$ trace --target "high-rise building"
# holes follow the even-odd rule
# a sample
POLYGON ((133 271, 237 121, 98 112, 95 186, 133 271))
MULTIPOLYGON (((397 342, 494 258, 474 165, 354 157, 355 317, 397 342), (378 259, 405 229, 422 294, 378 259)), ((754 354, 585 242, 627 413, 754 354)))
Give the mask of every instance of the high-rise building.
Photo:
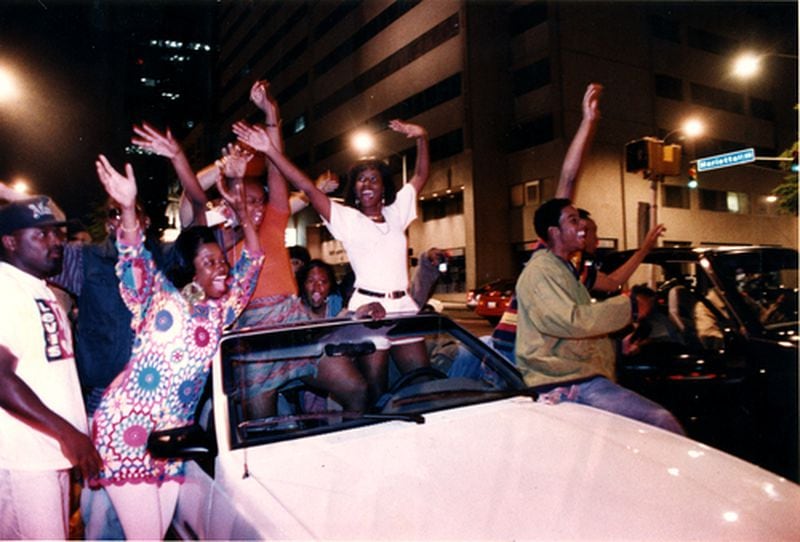
MULTIPOLYGON (((655 202, 659 221, 667 224, 666 244, 769 244, 797 246, 797 218, 779 214, 767 197, 784 176, 767 161, 700 173, 696 190, 685 185, 690 162, 700 157, 752 147, 758 157, 775 157, 797 138, 797 60, 773 55, 796 52, 796 4, 688 3, 478 2, 455 0, 357 0, 336 2, 222 2, 218 18, 219 54, 215 77, 219 86, 216 130, 242 118, 257 118, 247 95, 253 80, 268 79, 281 106, 287 154, 312 176, 328 169, 341 173, 358 157, 349 140, 357 130, 368 130, 377 138, 377 154, 387 157, 400 184, 404 167, 414 167, 414 144, 387 129, 388 120, 399 117, 425 126, 429 130, 433 164, 429 183, 420 196, 419 218, 408 231, 414 256, 433 246, 451 251, 453 280, 462 288, 518 272, 535 237, 531 218, 539 203, 553 195, 563 155, 581 119, 581 98, 588 82, 603 83, 602 121, 575 198, 598 221, 603 248, 636 247, 645 209, 655 202), (683 144, 679 175, 668 176, 651 191, 651 182, 624 170, 624 143, 647 136, 683 144), (747 47, 767 54, 768 68, 757 81, 743 82, 728 75, 734 53, 747 47), (682 140, 676 130, 690 114, 705 123, 705 136, 694 141, 682 140)), ((294 237, 320 256, 327 236, 311 212, 293 219, 294 237)))

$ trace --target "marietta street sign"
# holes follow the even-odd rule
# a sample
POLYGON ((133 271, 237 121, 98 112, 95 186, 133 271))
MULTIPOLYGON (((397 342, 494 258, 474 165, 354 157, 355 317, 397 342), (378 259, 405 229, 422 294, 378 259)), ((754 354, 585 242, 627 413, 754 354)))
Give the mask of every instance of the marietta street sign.
POLYGON ((752 148, 741 150, 697 159, 696 163, 698 172, 706 171, 734 166, 756 161, 755 150, 752 148))

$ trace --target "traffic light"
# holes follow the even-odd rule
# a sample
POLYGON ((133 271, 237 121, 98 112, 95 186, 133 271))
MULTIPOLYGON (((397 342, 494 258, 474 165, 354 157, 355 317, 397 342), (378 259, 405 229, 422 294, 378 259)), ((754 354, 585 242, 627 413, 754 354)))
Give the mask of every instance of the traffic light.
POLYGON ((688 180, 687 184, 690 189, 694 189, 698 187, 697 172, 696 167, 692 165, 688 170, 688 180))
POLYGON ((680 145, 670 144, 664 144, 662 140, 650 137, 646 137, 641 139, 629 142, 625 145, 626 171, 632 173, 645 171, 645 176, 656 175, 680 175, 681 151, 680 145))

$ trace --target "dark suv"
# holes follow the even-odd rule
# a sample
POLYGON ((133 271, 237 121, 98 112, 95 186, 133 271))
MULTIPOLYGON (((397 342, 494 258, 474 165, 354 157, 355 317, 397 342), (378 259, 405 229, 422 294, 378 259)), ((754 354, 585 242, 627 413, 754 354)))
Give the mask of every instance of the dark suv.
MULTIPOLYGON (((798 253, 794 249, 749 246, 724 248, 662 248, 653 250, 637 273, 656 293, 656 309, 661 327, 670 326, 670 333, 661 333, 658 339, 642 341, 640 349, 626 350, 622 332, 617 372, 620 383, 664 405, 680 419, 691 437, 739 456, 796 481, 800 480, 798 449, 798 253)), ((633 251, 610 253, 603 259, 603 271, 610 272, 627 259, 633 251)))

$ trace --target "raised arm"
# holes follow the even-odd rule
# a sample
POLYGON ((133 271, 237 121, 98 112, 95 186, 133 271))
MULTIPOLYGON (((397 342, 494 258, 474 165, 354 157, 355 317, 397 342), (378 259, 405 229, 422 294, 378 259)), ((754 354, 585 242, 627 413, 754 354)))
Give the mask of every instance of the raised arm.
POLYGON ((317 187, 315 183, 292 163, 281 151, 276 148, 265 129, 257 126, 253 126, 240 121, 233 125, 233 131, 241 141, 256 150, 265 153, 270 160, 280 171, 289 182, 308 197, 309 201, 319 215, 326 220, 330 219, 331 202, 327 195, 317 187))
MULTIPOLYGON (((272 141, 281 153, 284 149, 279 109, 276 101, 269 91, 269 83, 263 80, 255 82, 250 91, 250 99, 256 106, 264 112, 266 131, 272 141)), ((269 204, 273 207, 285 211, 289 211, 289 193, 286 181, 280 171, 272 163, 267 158, 267 181, 269 192, 269 204)))
POLYGON ((128 162, 125 166, 125 176, 113 168, 105 156, 100 154, 96 162, 96 169, 100 180, 109 196, 121 207, 121 224, 118 230, 118 237, 131 245, 136 239, 136 235, 142 230, 142 226, 139 222, 136 214, 135 203, 137 192, 136 182, 132 166, 128 162))
POLYGON ((555 197, 560 198, 574 199, 575 188, 583 166, 585 158, 593 141, 600 115, 599 100, 603 90, 602 84, 592 83, 588 86, 583 98, 582 107, 583 115, 581 123, 569 146, 563 162, 555 197))
POLYGON ((169 128, 163 134, 147 123, 144 123, 140 126, 134 125, 133 130, 136 136, 130 141, 135 145, 170 160, 187 197, 191 205, 193 216, 201 216, 208 200, 204 190, 190 165, 181 145, 174 139, 169 128))
POLYGON ((648 233, 641 247, 622 265, 610 274, 599 272, 594 285, 592 289, 607 292, 614 292, 627 282, 632 275, 663 234, 667 230, 663 224, 659 224, 652 228, 648 233))
POLYGON ((23 199, 29 198, 30 195, 19 192, 15 190, 6 184, 0 181, 0 200, 5 200, 11 202, 23 199))
POLYGON ((427 182, 429 174, 430 159, 429 152, 428 135, 427 131, 421 126, 397 120, 393 120, 388 124, 391 130, 404 134, 409 138, 416 138, 417 152, 414 175, 409 181, 419 195, 427 182))
POLYGON ((0 408, 36 430, 55 439, 59 444, 62 452, 72 465, 78 467, 85 478, 93 477, 98 473, 102 465, 102 460, 94 447, 90 438, 81 432, 70 423, 47 407, 36 394, 16 373, 18 358, 5 346, 0 343, 0 408))
POLYGON ((229 144, 226 149, 223 158, 218 161, 225 178, 230 180, 230 185, 226 186, 222 177, 218 177, 217 187, 223 198, 227 200, 238 216, 242 228, 246 248, 252 254, 261 254, 261 249, 259 239, 253 223, 251 214, 252 210, 248 206, 244 191, 244 184, 243 179, 248 163, 252 158, 252 154, 236 145, 229 144))
MULTIPOLYGON (((317 188, 326 194, 330 194, 339 188, 339 178, 329 170, 328 170, 315 179, 315 184, 317 188)), ((309 204, 308 197, 302 192, 294 192, 290 195, 289 204, 291 214, 295 214, 306 208, 309 204)))

